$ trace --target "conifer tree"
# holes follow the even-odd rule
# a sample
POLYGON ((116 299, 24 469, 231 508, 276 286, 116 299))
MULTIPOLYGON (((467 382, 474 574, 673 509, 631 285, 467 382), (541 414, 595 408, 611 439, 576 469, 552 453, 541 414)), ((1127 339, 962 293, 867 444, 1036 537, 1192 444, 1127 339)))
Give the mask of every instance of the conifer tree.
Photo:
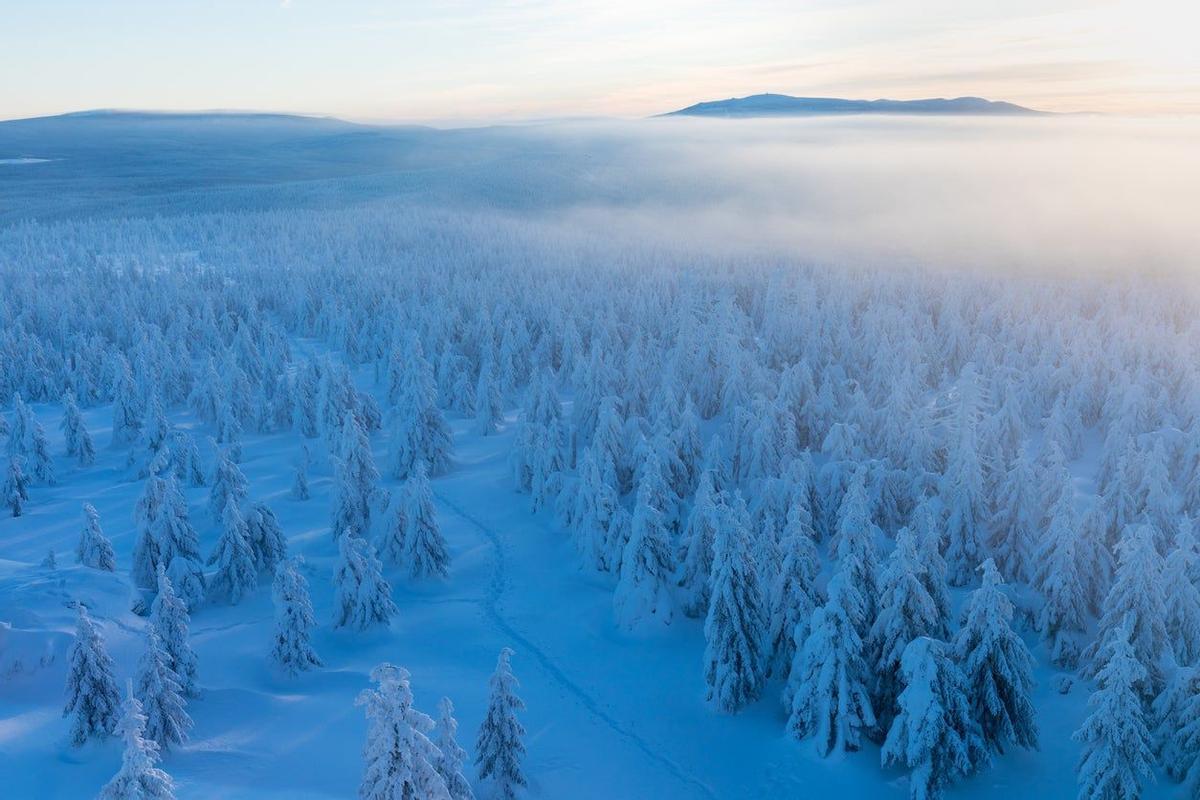
POLYGON ((153 625, 147 627, 146 647, 139 663, 137 673, 136 693, 146 715, 145 738, 155 741, 164 752, 172 745, 183 744, 193 723, 185 708, 185 703, 178 677, 170 665, 170 659, 153 625))
POLYGON ((63 395, 64 412, 60 424, 60 430, 63 432, 67 455, 76 458, 79 466, 89 466, 94 463, 95 453, 93 441, 87 429, 73 392, 69 390, 63 395))
POLYGON ((418 462, 424 462, 430 475, 438 475, 448 470, 451 447, 451 439, 444 419, 436 404, 437 396, 431 367, 422 355, 419 342, 415 337, 410 337, 406 350, 404 382, 393 416, 390 470, 392 477, 403 480, 407 478, 418 462))
POLYGON ((186 431, 176 431, 173 435, 170 447, 175 469, 175 475, 178 481, 192 487, 200 487, 206 485, 206 481, 202 467, 199 451, 195 441, 195 437, 186 431))
POLYGON ((898 712, 891 724, 881 751, 881 760, 884 765, 904 765, 910 768, 910 797, 914 800, 936 800, 942 796, 944 788, 987 762, 988 756, 979 725, 972 716, 968 701, 967 684, 944 643, 925 637, 917 637, 904 649, 901 661, 902 679, 905 687, 898 698, 898 712))
POLYGON ((398 610, 391 598, 391 588, 382 574, 382 567, 369 542, 351 531, 338 540, 340 560, 335 574, 334 627, 347 627, 362 631, 377 626, 386 626, 398 610))
POLYGON ((1097 675, 1098 687, 1089 700, 1092 712, 1073 737, 1083 748, 1077 771, 1081 800, 1136 800, 1140 795, 1142 781, 1151 776, 1153 763, 1152 742, 1146 723, 1138 687, 1150 679, 1146 669, 1138 659, 1130 642, 1128 629, 1122 626, 1114 630, 1105 651, 1107 662, 1097 675))
POLYGON ((219 523, 223 521, 226 509, 231 501, 240 509, 246 500, 248 490, 245 476, 226 450, 218 448, 216 465, 209 495, 209 512, 215 522, 219 523))
POLYGON ((718 530, 714 544, 713 564, 710 578, 711 596, 704 628, 706 646, 704 654, 707 699, 723 712, 734 713, 758 697, 763 679, 767 671, 770 654, 765 650, 767 629, 766 601, 749 547, 747 532, 737 519, 730 518, 718 530))
POLYGON ((160 564, 157 574, 157 592, 151 605, 150 622, 165 652, 167 665, 174 674, 184 695, 195 696, 199 693, 196 684, 197 658, 189 643, 190 616, 186 602, 176 594, 173 583, 164 568, 160 564))
POLYGON ((1031 700, 1033 659, 1022 639, 1011 628, 1013 605, 1004 592, 999 572, 992 560, 988 559, 982 566, 983 578, 981 587, 972 593, 967 604, 962 624, 953 644, 955 657, 963 672, 974 719, 978 720, 985 745, 1001 754, 1010 743, 1025 748, 1037 749, 1038 735, 1034 708, 1031 700))
POLYGON ((405 529, 403 537, 404 559, 407 563, 410 576, 415 579, 430 577, 446 578, 448 571, 449 557, 433 503, 433 495, 424 464, 419 463, 404 486, 401 501, 405 508, 404 515, 405 529))
MULTIPOLYGON (((444 781, 435 766, 439 756, 437 748, 426 736, 435 728, 430 717, 414 709, 408 671, 384 662, 372 670, 371 677, 378 687, 363 691, 356 700, 356 705, 365 706, 369 724, 367 738, 363 749, 364 773, 359 789, 359 800, 450 800, 451 796, 444 781)), ((343 542, 354 537, 343 537, 343 542)))
POLYGON ((296 464, 295 473, 291 489, 291 495, 292 499, 300 501, 305 501, 309 499, 311 494, 309 485, 308 472, 310 458, 308 449, 305 444, 302 448, 302 453, 301 457, 296 464))
POLYGON ((1153 734, 1160 763, 1170 779, 1178 782, 1187 781, 1193 794, 1200 785, 1196 780, 1200 774, 1195 768, 1200 751, 1200 669, 1194 666, 1176 668, 1150 709, 1155 727, 1153 734))
POLYGON ((653 622, 663 625, 669 624, 673 616, 673 605, 668 584, 674 568, 670 545, 670 535, 662 510, 655 505, 656 481, 644 480, 639 487, 638 495, 630 527, 630 535, 621 557, 619 577, 614 596, 614 611, 618 625, 630 631, 653 622))
POLYGON ((311 631, 315 624, 315 618, 309 595, 307 580, 300 571, 301 560, 298 556, 280 561, 276 567, 272 587, 272 596, 275 607, 275 625, 270 658, 291 676, 312 668, 322 666, 322 662, 311 645, 311 631))
POLYGON ((502 402, 499 389, 493 372, 494 368, 491 360, 487 358, 482 365, 475 389, 474 400, 475 413, 474 426, 475 433, 481 436, 487 436, 495 434, 499 429, 499 424, 503 418, 502 402))
POLYGON ((117 722, 119 696, 113 673, 114 667, 101 635, 96 629, 83 605, 77 602, 78 620, 75 638, 68 657, 68 669, 66 687, 67 699, 62 716, 72 716, 71 743, 79 747, 92 737, 103 738, 112 733, 117 722))
POLYGON ((1197 556, 1195 539, 1190 522, 1180 525, 1175 538, 1175 547, 1167 556, 1163 569, 1161 585, 1166 608, 1165 627, 1168 639, 1173 648, 1176 662, 1183 665, 1193 665, 1200 661, 1200 592, 1195 579, 1200 572, 1200 560, 1197 556))
POLYGON ((610 570, 607 536, 608 529, 619 508, 619 499, 616 488, 616 476, 614 467, 603 452, 589 447, 580 460, 579 472, 580 478, 573 521, 577 545, 585 563, 598 571, 610 570))
POLYGON ((146 720, 141 704, 134 695, 132 681, 128 681, 125 701, 122 705, 122 715, 115 731, 126 741, 120 770, 101 790, 98 800, 175 800, 173 780, 162 770, 156 766, 160 758, 158 744, 143 736, 146 720))
POLYGON ((1073 668, 1077 662, 1079 654, 1078 637, 1083 633, 1086 614, 1086 600, 1079 572, 1076 522, 1070 498, 1064 495, 1056 504, 1038 555, 1033 584, 1043 596, 1043 604, 1038 620, 1038 626, 1050 646, 1051 660, 1060 667, 1073 668))
POLYGON ((864 655, 864 646, 858 632, 865 603, 848 570, 840 569, 829 582, 827 603, 814 612, 805 643, 798 653, 789 680, 791 704, 787 729, 797 739, 813 739, 818 755, 825 757, 835 753, 860 749, 864 734, 876 724, 868 689, 869 674, 864 655))
POLYGON ((83 503, 83 511, 85 519, 76 552, 77 561, 81 564, 92 568, 111 572, 115 570, 115 555, 111 543, 102 531, 98 512, 91 503, 83 503))
POLYGON ((902 688, 902 660, 909 643, 940 631, 944 626, 935 603, 928 594, 920 578, 922 570, 914 539, 909 529, 901 529, 897 535, 896 544, 882 572, 879 584, 879 612, 869 633, 867 651, 876 668, 872 706, 875 713, 879 732, 886 735, 899 709, 899 698, 902 688))
POLYGON ((876 615, 878 591, 877 587, 878 561, 876 540, 878 536, 878 529, 872 520, 865 484, 865 470, 859 469, 851 480, 841 504, 837 524, 831 544, 832 551, 839 564, 839 570, 847 570, 847 578, 859 591, 858 599, 862 603, 861 614, 856 615, 857 630, 860 640, 865 641, 876 615))
POLYGON ((437 723, 435 744, 439 753, 435 766, 445 783, 451 800, 475 800, 469 783, 463 772, 463 765, 467 755, 456 739, 458 723, 453 715, 454 706, 448 697, 443 697, 439 703, 439 715, 437 723))
POLYGON ((797 630, 803 631, 816 607, 824 601, 816 582, 821 565, 806 499, 794 503, 789 511, 783 537, 783 561, 771 591, 768 647, 771 655, 771 673, 786 680, 795 657, 797 630))
POLYGON ((119 356, 116 368, 116 382, 114 392, 112 433, 112 443, 117 446, 132 444, 136 439, 141 426, 143 414, 142 403, 128 362, 123 356, 119 356))
POLYGON ((333 536, 338 539, 348 531, 364 532, 369 530, 370 522, 371 499, 376 490, 379 477, 370 448, 369 439, 353 413, 348 411, 343 419, 338 459, 336 463, 336 492, 331 524, 333 536))
POLYGON ((681 589, 683 610, 688 616, 696 617, 707 614, 710 597, 709 576, 712 570, 713 544, 723 516, 722 503, 714 484, 714 472, 706 469, 701 474, 688 521, 684 533, 685 548, 678 583, 681 589))
POLYGON ((1162 584, 1163 564, 1156 547, 1152 526, 1142 524, 1127 528, 1118 545, 1119 565, 1116 578, 1105 599, 1097 637, 1086 654, 1094 666, 1089 674, 1096 674, 1108 660, 1106 649, 1113 638, 1119 636, 1125 637, 1132 649, 1134 656, 1145 669, 1148 681, 1136 687, 1146 698, 1154 695, 1161 686, 1162 677, 1160 661, 1166 642, 1166 608, 1162 584))
POLYGON ((231 604, 237 604, 257 587, 257 572, 251 547, 249 543, 246 523, 237 505, 231 497, 226 506, 221 534, 216 547, 208 560, 209 565, 215 564, 217 568, 209 583, 209 594, 214 600, 231 604))
POLYGON ((18 456, 10 456, 4 483, 0 485, 0 501, 9 508, 12 517, 20 517, 24 512, 25 504, 29 499, 28 487, 29 481, 22 470, 22 458, 18 456))
POLYGON ((284 560, 287 554, 287 544, 281 527, 275 514, 265 503, 259 502, 252 504, 248 509, 245 517, 247 538, 256 568, 260 572, 274 573, 277 564, 284 560))
POLYGON ((521 763, 525 753, 523 738, 526 732, 515 714, 526 707, 516 692, 520 685, 512 672, 510 661, 513 651, 506 647, 501 650, 495 671, 490 680, 490 694, 488 707, 478 733, 475 762, 481 781, 491 778, 502 800, 513 800, 516 796, 518 788, 527 786, 521 763))

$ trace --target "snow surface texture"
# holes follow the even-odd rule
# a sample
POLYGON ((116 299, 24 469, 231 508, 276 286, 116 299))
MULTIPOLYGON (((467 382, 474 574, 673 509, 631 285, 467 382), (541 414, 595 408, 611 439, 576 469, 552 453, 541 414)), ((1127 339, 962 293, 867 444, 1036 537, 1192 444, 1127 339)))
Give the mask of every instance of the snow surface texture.
MULTIPOLYGON (((116 688, 138 675, 155 583, 151 569, 137 588, 134 552, 146 529, 148 486, 175 474, 198 544, 211 596, 187 586, 188 564, 166 567, 181 594, 193 594, 189 634, 197 665, 186 740, 163 751, 160 764, 181 797, 351 798, 361 785, 368 721, 355 702, 385 661, 406 670, 415 709, 436 718, 442 696, 452 699, 466 775, 481 798, 497 791, 472 765, 498 653, 508 646, 523 705, 525 794, 543 798, 919 796, 908 771, 952 797, 1074 797, 1080 753, 1088 752, 1089 785, 1128 779, 1148 796, 1170 796, 1191 743, 1181 738, 1153 784, 1115 752, 1105 711, 1170 697, 1179 708, 1199 694, 1174 662, 1195 660, 1194 616, 1143 574, 1158 569, 1195 588, 1187 518, 1197 510, 1196 313, 1176 284, 1106 278, 1002 280, 901 269, 844 271, 639 238, 617 239, 593 226, 388 202, 326 210, 263 211, 13 225, 0 230, 0 366, 7 479, 0 526, 0 784, 11 797, 92 798, 122 770, 123 740, 141 742, 136 704, 113 705, 122 733, 74 747, 62 708, 81 602, 112 659, 116 688), (278 614, 266 570, 236 593, 229 588, 270 555, 269 516, 271 511, 312 597, 312 658, 291 674, 272 655, 278 614), (862 684, 856 698, 886 696, 900 727, 814 743, 807 726, 846 726, 820 686, 788 683, 829 663, 862 684), (976 685, 1022 664, 1021 642, 1031 653, 1038 751, 1010 732, 1001 753, 978 756, 998 712, 976 685), (337 573, 352 548, 395 607, 372 595, 368 624, 339 626, 337 573), (793 661, 773 652, 796 602, 818 609, 794 622, 793 661), (952 769, 922 762, 938 747, 966 742, 952 769), (79 455, 80 421, 94 442, 94 462, 79 455), (81 413, 60 430, 68 387, 81 413), (1009 584, 990 571, 983 590, 978 566, 992 556, 1009 584), (340 537, 364 536, 372 547, 338 546, 340 537), (441 538, 450 562, 437 578, 441 538), (803 713, 779 696, 808 698, 803 713), (485 385, 484 423, 473 400, 485 385)), ((1152 730, 1160 720, 1148 713, 1129 727, 1152 730)))

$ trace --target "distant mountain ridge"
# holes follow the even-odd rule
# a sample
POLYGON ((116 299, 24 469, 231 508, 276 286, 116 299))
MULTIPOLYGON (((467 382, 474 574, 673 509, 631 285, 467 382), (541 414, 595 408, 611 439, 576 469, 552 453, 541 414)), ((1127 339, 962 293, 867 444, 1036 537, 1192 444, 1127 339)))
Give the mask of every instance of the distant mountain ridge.
POLYGON ((821 97, 800 97, 768 93, 739 98, 702 102, 660 116, 742 117, 877 114, 966 115, 1003 115, 1018 116, 1043 115, 1048 113, 1001 101, 993 101, 978 97, 934 98, 911 100, 861 100, 821 97))

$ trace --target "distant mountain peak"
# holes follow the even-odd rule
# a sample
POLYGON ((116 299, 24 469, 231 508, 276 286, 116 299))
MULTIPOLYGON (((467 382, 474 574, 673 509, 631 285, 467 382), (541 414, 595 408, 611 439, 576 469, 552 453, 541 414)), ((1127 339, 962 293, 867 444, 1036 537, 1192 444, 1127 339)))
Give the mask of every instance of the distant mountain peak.
POLYGON ((861 100, 824 97, 797 97, 783 94, 765 93, 745 97, 703 102, 659 116, 752 117, 844 115, 863 114, 974 115, 1041 115, 1046 113, 1003 101, 993 101, 978 97, 934 98, 911 100, 893 100, 889 99, 861 100))

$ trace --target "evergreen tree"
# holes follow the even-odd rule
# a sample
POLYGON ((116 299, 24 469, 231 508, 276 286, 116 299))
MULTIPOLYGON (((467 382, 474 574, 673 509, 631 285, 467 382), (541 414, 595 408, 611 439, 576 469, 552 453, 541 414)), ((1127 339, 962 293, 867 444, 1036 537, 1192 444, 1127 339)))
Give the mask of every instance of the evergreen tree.
POLYGON ((310 601, 307 581, 300 570, 301 560, 297 557, 280 561, 276 567, 272 588, 272 596, 275 607, 275 627, 270 658, 288 674, 293 676, 308 669, 321 666, 322 662, 311 645, 311 630, 316 625, 313 609, 310 601))
POLYGON ((223 521, 226 509, 231 502, 239 508, 245 503, 248 491, 246 477, 225 449, 218 449, 215 469, 209 496, 209 512, 215 522, 219 523, 223 521))
POLYGON ((257 502, 250 506, 245 517, 247 540, 251 550, 256 569, 261 572, 274 573, 277 564, 287 557, 287 544, 281 527, 275 514, 265 503, 257 502))
POLYGON ((172 580, 160 564, 157 575, 157 593, 151 605, 150 622, 165 652, 167 665, 175 675, 181 691, 188 696, 196 696, 198 692, 196 682, 197 658, 189 643, 190 616, 186 602, 176 594, 172 580))
POLYGON ((76 458, 79 466, 89 466, 94 463, 95 453, 93 441, 87 429, 73 392, 69 390, 63 395, 64 412, 60 424, 60 430, 63 432, 67 455, 76 458))
POLYGON ((404 486, 401 501, 405 508, 404 514, 405 530, 403 535, 404 559, 407 563, 411 577, 417 579, 431 577, 446 578, 448 571, 449 557, 433 503, 433 495, 424 464, 419 463, 404 486))
POLYGON ((946 526, 947 536, 946 559, 949 569, 948 577, 953 586, 963 586, 970 580, 972 572, 985 556, 983 543, 986 508, 983 492, 983 480, 981 466, 973 431, 968 427, 951 451, 947 468, 939 493, 946 511, 946 526))
POLYGON ((1138 687, 1145 684, 1149 677, 1131 645, 1129 628, 1122 626, 1114 630, 1106 650, 1107 662, 1097 675, 1098 687, 1088 701, 1093 711, 1072 738, 1082 744, 1083 752, 1078 766, 1079 800, 1135 800, 1140 796, 1142 780, 1151 776, 1153 763, 1151 736, 1147 728, 1138 687))
POLYGON ((859 639, 865 642, 876 615, 878 592, 877 587, 878 561, 876 541, 879 535, 878 527, 873 523, 865 483, 865 470, 861 469, 853 475, 842 501, 831 546, 840 570, 847 570, 847 580, 858 589, 858 600, 862 603, 861 614, 856 614, 856 622, 859 639))
POLYGON ((526 707, 516 692, 520 685, 512 672, 510 662, 513 651, 506 647, 501 650, 495 671, 490 680, 490 695, 487 711, 478 733, 475 762, 481 780, 492 779, 502 800, 513 800, 519 787, 527 786, 521 763, 526 752, 522 739, 526 732, 515 714, 526 707))
POLYGON ((92 568, 111 572, 115 570, 115 555, 111 543, 102 531, 98 512, 92 504, 84 502, 83 507, 85 521, 76 550, 76 556, 78 563, 92 568))
POLYGON ((458 724, 453 715, 454 707, 448 697, 443 697, 439 703, 439 716, 437 723, 435 744, 439 753, 435 766, 446 785, 451 800, 475 800, 469 783, 463 772, 463 765, 467 755, 456 739, 458 724))
POLYGON ((1031 700, 1033 659, 1022 639, 1011 628, 1013 605, 1004 592, 999 573, 993 561, 989 559, 982 564, 983 579, 981 587, 972 593, 967 604, 962 624, 954 642, 955 657, 963 671, 974 718, 979 722, 983 739, 987 746, 1000 754, 1010 742, 1025 748, 1036 749, 1038 736, 1034 708, 1031 700))
POLYGON ((369 542, 356 534, 349 532, 338 540, 340 559, 335 576, 334 627, 347 627, 361 631, 377 626, 386 626, 398 610, 391 598, 391 588, 382 574, 382 567, 369 542))
POLYGON ((4 483, 0 487, 0 501, 10 509, 13 518, 21 516, 24 512, 25 503, 29 500, 28 488, 29 482, 22 469, 22 460, 20 456, 10 456, 8 467, 4 483))
POLYGON ((143 415, 142 402, 128 362, 123 356, 119 355, 114 393, 112 433, 112 443, 117 446, 132 444, 136 439, 140 429, 143 415))
POLYGON ((1177 668, 1151 706, 1155 728, 1153 732, 1159 761, 1170 779, 1177 782, 1188 781, 1193 794, 1200 785, 1196 783, 1196 778, 1200 778, 1200 772, 1196 771, 1197 758, 1200 753, 1200 669, 1194 666, 1177 668))
POLYGON ((369 439, 353 413, 348 411, 343 420, 338 459, 336 463, 336 492, 331 525, 334 538, 341 538, 347 531, 364 532, 369 531, 371 503, 379 477, 370 448, 369 439))
POLYGON ((770 604, 770 621, 768 645, 772 664, 771 672, 786 680, 795 657, 797 631, 804 631, 812 613, 823 601, 817 582, 821 566, 820 559, 814 540, 814 531, 806 500, 794 503, 789 511, 783 538, 783 561, 771 591, 770 604))
POLYGON ((209 565, 215 564, 217 568, 209 583, 209 592, 214 601, 237 604, 257 587, 257 576, 253 552, 249 543, 246 523, 237 505, 231 497, 226 506, 221 534, 216 547, 208 560, 209 565))
MULTIPOLYGON (((670 594, 668 581, 673 571, 673 560, 670 548, 670 535, 662 510, 655 505, 656 480, 643 480, 639 488, 637 501, 631 522, 629 540, 625 545, 620 564, 619 576, 614 596, 614 611, 618 625, 630 631, 654 621, 662 625, 670 624, 673 615, 673 604, 670 594)), ((650 466, 647 474, 657 474, 655 468, 650 466)))
POLYGON ((868 689, 869 674, 864 655, 864 646, 858 632, 865 603, 858 588, 852 581, 850 572, 840 568, 829 583, 827 603, 814 612, 803 648, 798 652, 789 680, 791 704, 787 730, 798 739, 813 738, 818 754, 825 757, 833 753, 860 749, 863 735, 876 724, 868 689))
POLYGON ((1051 660, 1060 667, 1073 668, 1079 657, 1078 637, 1083 633, 1086 614, 1086 599, 1080 578, 1075 517, 1070 498, 1064 495, 1055 505, 1049 526, 1045 531, 1034 577, 1035 586, 1042 595, 1044 601, 1038 620, 1038 626, 1050 647, 1051 660))
POLYGON ((1014 460, 998 490, 997 509, 992 522, 992 550, 995 554, 996 562, 1003 576, 1009 580, 1026 581, 1033 571, 1032 561, 1039 521, 1038 517, 1034 465, 1024 454, 1019 454, 1014 460))
POLYGON ((757 698, 768 666, 769 654, 766 650, 767 619, 764 595, 749 547, 746 530, 730 512, 717 534, 714 545, 714 557, 710 579, 711 598, 704 628, 706 646, 704 654, 707 699, 723 712, 734 713, 757 698))
POLYGON ((701 474, 688 521, 684 533, 685 550, 682 560, 681 574, 678 583, 681 588, 683 610, 690 618, 707 614, 710 599, 709 576, 712 570, 714 540, 725 513, 723 504, 714 484, 714 472, 706 469, 701 474))
POLYGON ((310 491, 308 475, 309 461, 310 461, 308 449, 306 445, 302 447, 302 453, 301 458, 297 461, 293 483, 291 489, 291 496, 294 500, 305 501, 310 498, 310 491))
POLYGON ((143 736, 146 720, 141 704, 134 695, 131 680, 127 684, 126 699, 122 705, 122 715, 115 731, 126 741, 120 770, 101 791, 98 800, 175 800, 174 785, 168 774, 156 766, 160 758, 158 744, 143 736))
POLYGON ((1146 697, 1153 696, 1161 686, 1162 677, 1160 659, 1166 644, 1166 608, 1162 584, 1163 563, 1156 548, 1154 532, 1149 524, 1128 527, 1118 546, 1119 565, 1116 578, 1105 599, 1097 637, 1087 654, 1093 665, 1089 674, 1096 674, 1108 660, 1107 648, 1114 637, 1125 637, 1132 648, 1134 656, 1145 669, 1148 682, 1136 687, 1146 697))
POLYGON ((589 447, 584 453, 580 461, 579 471, 580 479, 573 521, 577 544, 584 562, 598 571, 607 571, 612 567, 609 563, 610 553, 607 547, 607 533, 613 518, 619 511, 619 497, 617 493, 615 469, 604 453, 589 447))
POLYGON ((436 404, 437 395, 431 367, 421 353, 420 345, 415 336, 409 339, 404 362, 405 367, 403 388, 393 413, 391 445, 391 477, 406 480, 418 462, 424 462, 430 475, 438 475, 448 470, 451 447, 450 434, 442 415, 436 404))
POLYGON ((872 706, 875 712, 879 733, 886 735, 896 714, 900 712, 899 699, 902 689, 903 658, 909 643, 940 631, 944 626, 935 603, 925 589, 920 577, 922 570, 914 539, 908 529, 901 529, 897 535, 896 544, 882 572, 879 588, 879 613, 870 631, 867 646, 868 658, 875 663, 875 679, 872 706))
POLYGON ((482 364, 475 389, 474 400, 475 411, 474 430, 478 435, 487 436, 494 434, 499 430, 499 424, 503 419, 502 401, 493 371, 494 367, 489 358, 482 364))
POLYGON ((176 479, 189 486, 200 487, 206 485, 199 452, 194 436, 185 431, 177 431, 173 434, 170 449, 173 459, 176 479))
POLYGON ((78 616, 76 635, 68 657, 68 669, 66 687, 67 699, 62 716, 72 716, 71 743, 79 747, 92 737, 103 738, 113 732, 116 724, 119 696, 113 673, 114 667, 101 635, 96 629, 83 605, 77 602, 78 616))
POLYGON ((363 778, 359 788, 359 800, 452 800, 443 778, 436 769, 439 754, 437 748, 426 736, 435 728, 430 717, 414 709, 408 671, 384 662, 372 670, 371 678, 379 687, 361 692, 355 705, 365 706, 369 724, 367 738, 363 751, 365 765, 363 778))
POLYGON ((946 644, 926 637, 917 637, 904 649, 901 661, 904 690, 899 694, 898 709, 881 750, 881 760, 884 765, 903 765, 910 768, 910 797, 914 800, 935 800, 942 796, 944 788, 989 761, 979 724, 971 715, 966 681, 951 657, 946 644))
POLYGON ((1177 663, 1184 665, 1193 665, 1200 661, 1200 593, 1195 578, 1200 572, 1200 561, 1197 557, 1196 545, 1190 522, 1180 525, 1175 540, 1175 547, 1167 556, 1162 575, 1162 593, 1166 607, 1165 628, 1168 639, 1173 648, 1177 663))
POLYGON ((183 744, 193 723, 186 711, 179 679, 170 666, 170 657, 156 632, 156 627, 152 624, 146 628, 147 636, 146 647, 139 663, 136 681, 138 699, 142 704, 146 718, 145 737, 154 741, 164 751, 174 744, 183 744))

